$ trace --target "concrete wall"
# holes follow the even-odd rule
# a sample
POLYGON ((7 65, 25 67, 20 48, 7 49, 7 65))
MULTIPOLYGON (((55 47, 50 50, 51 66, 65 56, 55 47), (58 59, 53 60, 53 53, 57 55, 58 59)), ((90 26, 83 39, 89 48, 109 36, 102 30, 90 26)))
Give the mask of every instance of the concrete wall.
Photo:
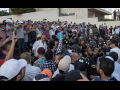
POLYGON ((58 9, 51 9, 53 10, 41 11, 35 12, 27 13, 19 15, 15 15, 3 16, 0 17, 0 21, 6 20, 8 18, 12 18, 14 21, 19 20, 26 20, 30 19, 34 21, 36 21, 40 20, 40 21, 44 19, 42 18, 46 18, 50 21, 54 21, 57 20, 58 16, 58 9))
MULTIPOLYGON (((31 13, 27 13, 19 15, 14 15, 4 16, 0 17, 0 22, 7 19, 8 18, 12 18, 14 21, 19 20, 26 20, 30 19, 34 21, 36 21, 40 20, 40 21, 44 19, 42 18, 45 18, 49 21, 57 21, 59 19, 62 21, 68 21, 69 24, 72 20, 73 24, 75 22, 78 24, 84 22, 88 23, 89 22, 92 24, 96 24, 97 27, 99 27, 99 25, 106 23, 108 27, 112 26, 114 27, 116 25, 120 25, 120 21, 110 21, 98 22, 98 17, 90 18, 85 17, 88 15, 87 11, 87 8, 85 12, 87 13, 87 15, 84 17, 81 17, 85 15, 85 13, 78 15, 80 14, 78 14, 71 16, 63 16, 59 17, 59 13, 57 12, 59 12, 58 8, 54 8, 50 10, 48 10, 35 12, 31 13)), ((70 13, 75 13, 71 11, 70 13)), ((69 10, 71 9, 72 10, 70 7, 69 10)), ((76 10, 81 10, 79 9, 78 9, 76 10)))

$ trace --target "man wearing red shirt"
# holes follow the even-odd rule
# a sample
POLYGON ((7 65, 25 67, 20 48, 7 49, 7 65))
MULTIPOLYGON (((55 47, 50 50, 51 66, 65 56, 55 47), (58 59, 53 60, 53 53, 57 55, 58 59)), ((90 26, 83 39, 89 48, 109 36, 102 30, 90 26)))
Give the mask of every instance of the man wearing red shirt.
POLYGON ((43 33, 43 35, 45 35, 47 40, 50 40, 49 28, 50 27, 46 27, 46 29, 43 33))

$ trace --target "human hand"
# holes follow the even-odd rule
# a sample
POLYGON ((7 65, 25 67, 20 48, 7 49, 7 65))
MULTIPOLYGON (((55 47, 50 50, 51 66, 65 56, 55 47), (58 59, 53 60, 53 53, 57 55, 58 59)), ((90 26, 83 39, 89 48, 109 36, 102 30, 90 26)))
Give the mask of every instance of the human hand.
POLYGON ((10 37, 9 37, 4 41, 8 42, 10 39, 10 37))
POLYGON ((32 47, 32 44, 29 45, 32 47))
POLYGON ((79 81, 90 81, 88 78, 81 73, 80 74, 83 79, 76 80, 79 81))
POLYGON ((98 76, 96 76, 90 75, 90 78, 93 79, 96 77, 98 76))
POLYGON ((97 67, 95 65, 91 65, 92 69, 93 68, 97 67))
POLYGON ((17 42, 18 38, 17 34, 16 36, 15 34, 15 30, 13 30, 13 32, 12 43, 16 44, 15 43, 17 42))

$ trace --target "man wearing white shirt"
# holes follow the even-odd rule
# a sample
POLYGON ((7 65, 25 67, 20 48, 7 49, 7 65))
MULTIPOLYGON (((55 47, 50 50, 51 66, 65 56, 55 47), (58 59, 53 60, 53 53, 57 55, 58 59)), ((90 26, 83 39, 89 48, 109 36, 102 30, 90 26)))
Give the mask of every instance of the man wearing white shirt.
POLYGON ((72 30, 72 32, 75 31, 77 32, 76 27, 75 29, 75 25, 72 30))
POLYGON ((115 30, 115 34, 119 35, 119 29, 117 25, 117 28, 115 30))
POLYGON ((55 31, 56 31, 54 26, 51 26, 51 30, 49 30, 50 38, 52 41, 52 35, 55 35, 55 31))
POLYGON ((31 63, 31 57, 30 53, 26 52, 22 53, 20 57, 21 59, 25 59, 27 61, 27 65, 25 66, 26 68, 25 75, 23 79, 21 80, 24 81, 32 81, 35 76, 39 73, 41 73, 41 69, 38 67, 32 66, 31 63))
POLYGON ((118 55, 118 63, 120 63, 120 49, 118 47, 118 40, 117 39, 113 39, 112 42, 112 50, 111 48, 110 52, 116 52, 118 55))
POLYGON ((43 47, 45 50, 46 53, 47 49, 47 45, 45 41, 46 37, 47 36, 43 35, 41 36, 41 40, 37 41, 36 42, 33 48, 32 52, 34 52, 35 49, 36 51, 36 57, 38 55, 37 50, 39 47, 43 47))

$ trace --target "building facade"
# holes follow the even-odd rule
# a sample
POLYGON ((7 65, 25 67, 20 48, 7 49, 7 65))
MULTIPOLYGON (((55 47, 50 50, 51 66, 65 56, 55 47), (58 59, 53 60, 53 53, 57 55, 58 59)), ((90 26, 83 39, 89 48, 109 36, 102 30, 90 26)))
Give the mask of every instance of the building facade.
MULTIPOLYGON (((110 15, 112 14, 104 9, 96 8, 58 8, 59 10, 59 16, 62 16, 63 14, 72 15, 76 15, 76 16, 78 19, 83 18, 87 18, 98 17, 98 19, 100 19, 104 18, 105 15, 110 15)), ((37 11, 43 11, 55 9, 57 8, 36 8, 37 11)))

